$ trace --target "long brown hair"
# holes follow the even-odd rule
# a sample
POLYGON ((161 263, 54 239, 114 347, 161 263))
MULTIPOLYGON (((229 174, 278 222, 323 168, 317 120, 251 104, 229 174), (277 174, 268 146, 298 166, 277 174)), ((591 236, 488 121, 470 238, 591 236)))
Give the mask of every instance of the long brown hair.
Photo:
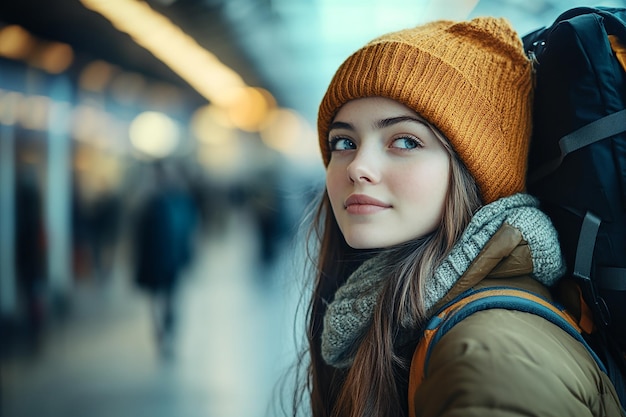
POLYGON ((450 155, 450 182, 443 214, 440 225, 431 235, 385 250, 390 274, 384 285, 375 310, 372 324, 357 348, 353 363, 349 369, 338 369, 326 364, 322 359, 320 350, 323 319, 327 304, 331 302, 335 292, 364 260, 373 255, 371 251, 355 250, 346 243, 335 220, 327 193, 322 193, 311 232, 317 239, 319 252, 313 294, 308 307, 308 331, 307 336, 309 347, 308 385, 313 417, 330 417, 401 416, 406 415, 408 367, 410 356, 404 355, 393 346, 400 324, 409 323, 417 329, 426 317, 423 299, 425 277, 431 276, 459 238, 474 213, 481 206, 480 193, 473 179, 446 139, 433 127, 434 131, 444 144, 450 155))

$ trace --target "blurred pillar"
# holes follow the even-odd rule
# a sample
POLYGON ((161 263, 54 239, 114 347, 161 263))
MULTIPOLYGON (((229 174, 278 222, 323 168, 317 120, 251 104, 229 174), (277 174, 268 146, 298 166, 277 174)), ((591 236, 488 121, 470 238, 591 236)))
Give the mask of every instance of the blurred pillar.
POLYGON ((69 292, 73 278, 71 264, 71 170, 72 154, 70 133, 71 121, 71 84, 64 76, 53 79, 50 91, 50 107, 48 125, 47 180, 45 213, 48 238, 48 267, 49 287, 53 296, 65 297, 69 292))
POLYGON ((11 115, 16 106, 14 95, 6 94, 0 100, 7 100, 0 107, 3 111, 0 115, 0 313, 4 316, 11 316, 17 314, 17 292, 15 262, 15 161, 14 145, 15 137, 14 119, 11 115))

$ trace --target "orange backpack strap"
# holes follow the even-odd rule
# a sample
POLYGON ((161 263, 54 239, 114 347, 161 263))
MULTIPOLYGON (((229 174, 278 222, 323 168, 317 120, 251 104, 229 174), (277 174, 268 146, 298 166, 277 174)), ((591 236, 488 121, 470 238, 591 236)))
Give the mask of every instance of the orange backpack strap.
POLYGON ((582 291, 579 285, 575 285, 578 293, 580 308, 580 319, 578 323, 580 327, 584 333, 589 335, 593 333, 595 327, 593 319, 593 314, 589 306, 584 299, 582 291))
POLYGON ((409 417, 415 417, 415 411, 412 403, 414 396, 422 382, 426 378, 428 370, 428 360, 435 345, 452 327, 473 313, 484 310, 496 308, 521 311, 538 315, 558 326, 584 345, 602 370, 607 372, 603 363, 581 335, 581 329, 573 318, 563 307, 529 291, 508 287, 489 287, 476 290, 472 289, 462 294, 442 308, 428 323, 412 357, 409 379, 409 417))
POLYGON ((625 72, 626 70, 626 47, 620 40, 617 36, 613 35, 608 35, 608 37, 611 47, 615 54, 616 58, 621 65, 625 72))

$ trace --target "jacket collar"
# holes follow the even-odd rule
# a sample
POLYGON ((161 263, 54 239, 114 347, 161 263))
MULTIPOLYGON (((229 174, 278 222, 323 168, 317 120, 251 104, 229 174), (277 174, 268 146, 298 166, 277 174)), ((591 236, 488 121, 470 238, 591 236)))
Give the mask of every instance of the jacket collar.
POLYGON ((467 290, 476 286, 482 281, 487 278, 501 279, 531 274, 533 270, 532 257, 528 243, 524 240, 521 232, 516 228, 505 222, 486 244, 468 268, 445 296, 436 303, 432 310, 438 310, 440 306, 446 304, 467 290))

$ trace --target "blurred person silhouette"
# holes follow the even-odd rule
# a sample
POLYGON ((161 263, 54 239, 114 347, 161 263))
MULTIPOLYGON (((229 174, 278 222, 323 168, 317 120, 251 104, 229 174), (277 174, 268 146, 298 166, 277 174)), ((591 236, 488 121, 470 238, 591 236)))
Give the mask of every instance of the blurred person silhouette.
POLYGON ((20 293, 24 301, 27 324, 27 334, 30 342, 37 343, 43 325, 45 309, 42 294, 42 288, 44 284, 45 241, 42 214, 42 204, 41 191, 39 187, 34 167, 26 165, 20 167, 17 171, 16 182, 15 214, 16 218, 15 229, 15 240, 16 248, 15 257, 16 271, 20 293))
POLYGON ((260 284, 264 286, 272 285, 275 273, 274 269, 288 240, 290 231, 295 227, 299 214, 290 213, 287 201, 287 182, 292 173, 287 170, 284 158, 280 153, 266 146, 263 146, 256 151, 257 158, 254 172, 241 187, 241 205, 250 212, 258 241, 257 261, 256 275, 260 284))
POLYGON ((90 224, 88 208, 85 196, 85 192, 80 182, 78 173, 74 172, 72 177, 71 210, 72 255, 73 273, 77 280, 81 280, 85 279, 90 275, 92 267, 92 262, 90 254, 90 224))
POLYGON ((278 255, 283 238, 287 235, 287 217, 284 206, 283 197, 278 189, 279 185, 279 181, 276 170, 265 170, 258 176, 258 180, 253 183, 253 189, 250 193, 251 207, 254 213, 257 223, 260 241, 259 258, 261 265, 266 267, 272 264, 278 255))
POLYGON ((155 161, 151 167, 153 186, 151 191, 138 209, 134 239, 135 269, 135 283, 149 295, 151 300, 155 335, 161 355, 168 356, 172 354, 174 335, 176 324, 176 294, 182 270, 191 262, 194 231, 197 223, 197 212, 193 199, 180 176, 168 165, 163 161, 155 161))
POLYGON ((95 200, 90 208, 88 215, 91 255, 94 272, 99 279, 106 279, 110 276, 113 265, 118 235, 121 212, 121 202, 120 198, 114 190, 105 190, 95 200))

